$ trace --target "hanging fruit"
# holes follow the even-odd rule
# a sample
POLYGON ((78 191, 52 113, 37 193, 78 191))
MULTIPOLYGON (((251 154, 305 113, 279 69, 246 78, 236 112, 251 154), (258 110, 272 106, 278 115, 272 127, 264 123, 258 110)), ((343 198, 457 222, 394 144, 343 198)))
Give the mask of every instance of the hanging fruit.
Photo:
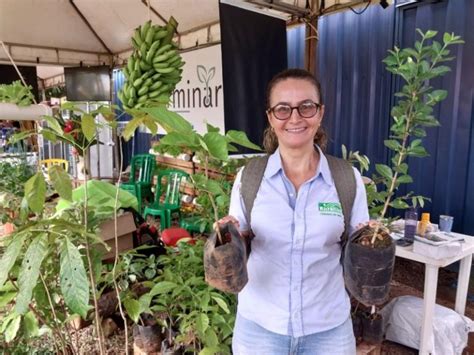
POLYGON ((169 99, 177 84, 182 78, 182 68, 185 63, 182 59, 178 51, 178 45, 172 41, 173 36, 178 24, 172 16, 165 26, 154 25, 149 21, 139 27, 135 30, 131 40, 134 50, 128 60, 127 65, 123 67, 123 72, 126 80, 122 88, 117 94, 125 109, 139 108, 154 102, 169 102, 169 99))

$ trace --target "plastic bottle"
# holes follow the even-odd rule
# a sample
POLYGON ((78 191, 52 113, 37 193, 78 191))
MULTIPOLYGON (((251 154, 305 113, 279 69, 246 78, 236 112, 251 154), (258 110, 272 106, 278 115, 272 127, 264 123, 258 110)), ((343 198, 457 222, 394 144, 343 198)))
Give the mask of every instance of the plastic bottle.
POLYGON ((418 215, 416 210, 412 208, 412 209, 407 210, 405 213, 405 221, 404 236, 404 240, 409 244, 413 243, 415 234, 416 232, 418 219, 418 215))
POLYGON ((430 222, 430 214, 428 213, 422 213, 421 220, 418 226, 417 234, 424 238, 425 234, 430 227, 431 223, 430 222))

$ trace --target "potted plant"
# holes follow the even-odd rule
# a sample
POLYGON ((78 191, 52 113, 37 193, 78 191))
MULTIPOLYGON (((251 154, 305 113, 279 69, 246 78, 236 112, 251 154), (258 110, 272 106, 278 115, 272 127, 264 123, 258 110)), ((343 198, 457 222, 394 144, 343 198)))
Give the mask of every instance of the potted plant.
MULTIPOLYGON (((371 206, 371 216, 377 215, 377 219, 353 234, 349 239, 344 252, 344 265, 346 286, 351 294, 359 301, 366 305, 379 305, 387 300, 395 255, 395 246, 389 232, 390 219, 386 219, 389 208, 404 209, 418 204, 423 205, 424 198, 410 193, 403 196, 396 196, 396 191, 401 184, 411 183, 412 179, 408 174, 407 158, 424 157, 428 155, 422 144, 422 138, 426 136, 426 128, 439 126, 438 120, 432 115, 434 106, 447 97, 446 90, 436 90, 430 85, 430 80, 443 75, 451 69, 442 64, 453 59, 449 54, 448 47, 463 42, 459 37, 445 32, 442 44, 436 41, 428 42, 437 35, 436 31, 424 32, 417 30, 422 40, 415 42, 415 48, 398 49, 396 46, 384 60, 387 70, 401 78, 405 82, 401 91, 396 94, 398 101, 391 111, 393 123, 390 129, 391 135, 383 144, 393 152, 390 166, 383 164, 376 164, 376 174, 371 178, 374 182, 372 186, 384 186, 380 192, 373 188, 368 190, 368 199, 371 206)), ((375 307, 372 307, 371 315, 375 312, 375 307)))

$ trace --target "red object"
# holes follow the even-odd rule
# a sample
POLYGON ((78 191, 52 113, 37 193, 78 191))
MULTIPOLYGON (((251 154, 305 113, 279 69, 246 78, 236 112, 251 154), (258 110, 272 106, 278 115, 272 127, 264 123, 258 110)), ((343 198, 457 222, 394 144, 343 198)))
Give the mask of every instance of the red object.
POLYGON ((164 229, 161 234, 161 238, 164 244, 168 246, 176 246, 177 242, 182 239, 186 238, 190 239, 189 243, 194 245, 194 241, 188 231, 182 228, 176 227, 169 227, 171 228, 164 229))

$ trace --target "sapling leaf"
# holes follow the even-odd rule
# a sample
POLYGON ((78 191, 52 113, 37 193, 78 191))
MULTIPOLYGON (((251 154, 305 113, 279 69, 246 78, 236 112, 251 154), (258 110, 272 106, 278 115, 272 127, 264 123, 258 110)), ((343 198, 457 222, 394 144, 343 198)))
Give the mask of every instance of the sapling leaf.
POLYGON ((19 314, 25 314, 27 311, 32 297, 32 293, 37 283, 42 262, 47 253, 47 233, 40 233, 30 244, 24 256, 18 278, 18 284, 19 292, 16 300, 15 311, 19 314))
POLYGON ((383 177, 389 180, 392 179, 393 174, 392 170, 389 166, 382 164, 376 164, 376 171, 383 177))
POLYGON ((85 267, 80 253, 77 247, 66 238, 61 245, 60 256, 60 282, 61 290, 64 296, 64 300, 66 304, 73 312, 78 314, 85 319, 89 308, 89 283, 85 267))
POLYGON ((2 256, 0 260, 0 287, 2 287, 5 283, 8 278, 8 274, 10 270, 14 264, 21 250, 24 241, 26 237, 26 234, 14 234, 10 237, 11 240, 2 256))
POLYGON ((64 169, 60 166, 53 165, 49 168, 48 173, 51 180, 53 186, 62 198, 68 201, 72 202, 72 184, 71 180, 69 176, 64 169))
POLYGON ((133 321, 134 323, 138 323, 139 318, 140 314, 140 304, 137 300, 129 298, 127 298, 123 300, 123 304, 128 315, 133 321))
POLYGON ((29 208, 34 212, 39 213, 43 211, 46 194, 46 183, 43 174, 40 172, 38 172, 29 179, 25 184, 25 197, 28 203, 29 208))
POLYGON ((96 124, 94 117, 90 114, 86 114, 82 116, 81 123, 81 128, 84 135, 89 142, 93 140, 96 134, 97 125, 96 124))

